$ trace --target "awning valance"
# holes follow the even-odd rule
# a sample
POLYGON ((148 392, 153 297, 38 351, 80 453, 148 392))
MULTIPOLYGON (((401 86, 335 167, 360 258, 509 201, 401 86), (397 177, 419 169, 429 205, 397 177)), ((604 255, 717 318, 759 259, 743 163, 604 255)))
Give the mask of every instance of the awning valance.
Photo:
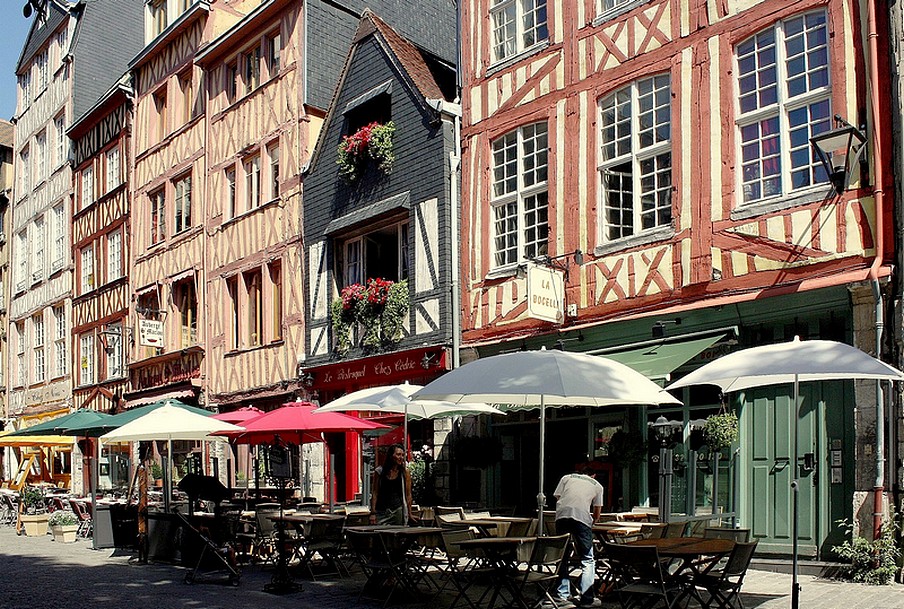
POLYGON ((623 350, 605 351, 595 353, 625 364, 651 379, 658 380, 667 379, 669 374, 721 340, 726 336, 723 332, 702 337, 685 340, 675 340, 645 343, 634 347, 629 346, 623 350))

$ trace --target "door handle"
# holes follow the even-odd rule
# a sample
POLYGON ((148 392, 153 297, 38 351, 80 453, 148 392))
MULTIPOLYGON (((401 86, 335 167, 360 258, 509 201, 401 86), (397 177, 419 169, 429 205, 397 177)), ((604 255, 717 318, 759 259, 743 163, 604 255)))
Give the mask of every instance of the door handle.
POLYGON ((779 458, 777 457, 773 465, 770 473, 776 473, 780 472, 789 467, 790 463, 790 458, 779 458))

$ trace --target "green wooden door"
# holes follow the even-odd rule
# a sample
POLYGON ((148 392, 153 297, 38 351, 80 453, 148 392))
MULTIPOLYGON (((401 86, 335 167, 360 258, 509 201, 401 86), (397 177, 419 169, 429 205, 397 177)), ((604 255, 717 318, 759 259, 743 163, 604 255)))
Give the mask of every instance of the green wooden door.
POLYGON ((807 383, 800 385, 801 408, 796 463, 793 454, 794 409, 792 405, 792 386, 780 386, 751 390, 742 396, 742 462, 748 465, 742 468, 741 477, 742 495, 746 487, 744 523, 759 540, 758 552, 791 554, 793 522, 791 483, 797 470, 799 485, 799 557, 815 557, 821 534, 819 514, 825 513, 820 497, 818 480, 823 441, 820 432, 824 427, 824 403, 822 399, 822 383, 807 383), (805 453, 812 453, 814 467, 810 468, 804 457, 805 453))

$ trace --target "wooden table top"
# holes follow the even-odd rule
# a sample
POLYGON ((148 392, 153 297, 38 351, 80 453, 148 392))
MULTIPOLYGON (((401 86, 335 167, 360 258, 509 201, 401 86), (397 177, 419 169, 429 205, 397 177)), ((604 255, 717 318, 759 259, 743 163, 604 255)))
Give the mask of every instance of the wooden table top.
POLYGON ((629 545, 642 546, 651 546, 656 547, 661 555, 677 557, 686 556, 729 554, 735 546, 734 540, 711 538, 700 538, 678 537, 676 538, 653 538, 638 540, 630 543, 629 545))
POLYGON ((520 544, 532 542, 536 541, 537 537, 485 537, 480 538, 458 541, 456 545, 467 547, 483 547, 492 546, 496 547, 505 546, 515 546, 520 544))
POLYGON ((346 527, 346 530, 355 532, 366 533, 373 533, 405 536, 406 535, 417 535, 438 534, 446 529, 438 527, 414 526, 394 525, 362 525, 358 526, 346 527))

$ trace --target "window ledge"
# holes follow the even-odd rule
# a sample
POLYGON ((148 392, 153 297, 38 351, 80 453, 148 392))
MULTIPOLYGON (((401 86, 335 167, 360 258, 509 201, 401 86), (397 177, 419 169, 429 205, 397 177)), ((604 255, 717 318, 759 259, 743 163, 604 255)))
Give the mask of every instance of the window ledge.
POLYGON ((253 208, 246 210, 227 219, 222 222, 221 227, 225 227, 229 225, 234 224, 260 211, 274 206, 280 202, 281 198, 276 198, 265 202, 253 208))
POLYGON ((595 17, 591 23, 591 26, 595 27, 620 16, 643 4, 650 2, 650 0, 634 0, 612 8, 601 13, 595 17))
POLYGON ((823 183, 795 194, 742 205, 731 211, 730 220, 744 220, 759 216, 773 213, 796 207, 827 200, 826 196, 832 187, 829 183, 823 183))
POLYGON ((484 277, 484 281, 491 281, 510 278, 516 276, 518 269, 518 264, 511 264, 493 269, 491 269, 484 277))
POLYGON ((536 54, 550 46, 550 42, 548 38, 511 55, 505 58, 492 63, 488 67, 484 75, 488 77, 509 67, 532 55, 536 54))
POLYGON ((284 340, 279 340, 264 344, 245 347, 235 348, 228 351, 224 354, 224 358, 233 358, 245 354, 268 349, 279 347, 284 345, 284 340))
POLYGON ((651 244, 656 242, 668 240, 675 235, 675 229, 671 226, 647 230, 640 234, 611 241, 595 246, 593 253, 595 257, 599 257, 621 251, 651 244))

